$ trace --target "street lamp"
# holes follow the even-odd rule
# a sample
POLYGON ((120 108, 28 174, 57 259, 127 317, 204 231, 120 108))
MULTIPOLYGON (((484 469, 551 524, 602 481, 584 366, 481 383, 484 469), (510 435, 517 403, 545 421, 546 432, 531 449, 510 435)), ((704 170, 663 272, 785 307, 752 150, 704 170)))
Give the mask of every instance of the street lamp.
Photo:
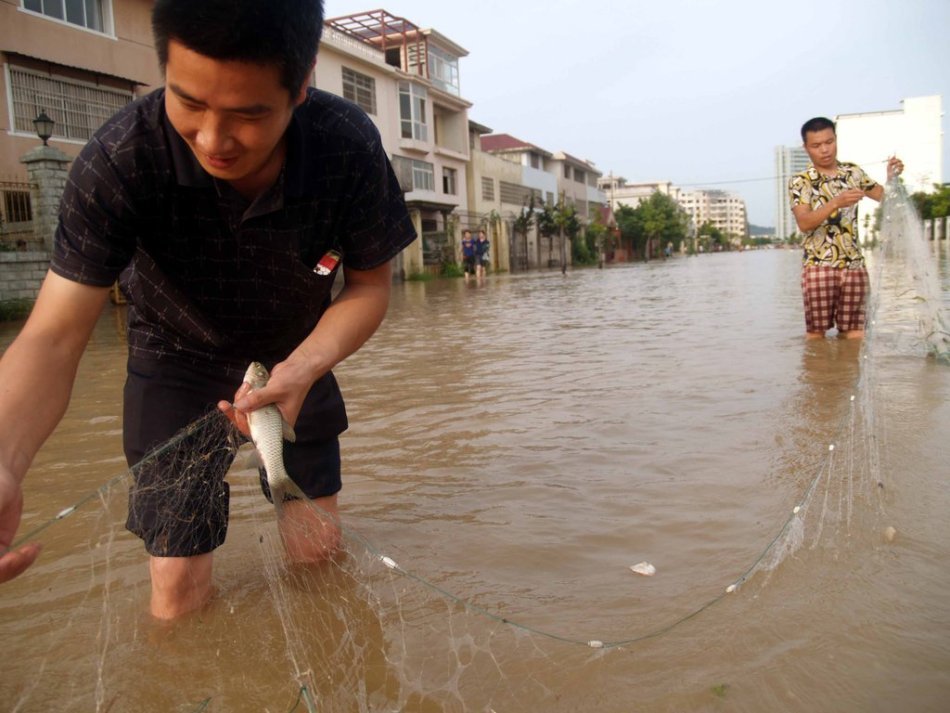
POLYGON ((52 136, 53 128, 55 123, 53 119, 46 115, 45 111, 41 110, 40 114, 33 120, 37 135, 43 142, 44 147, 48 145, 47 141, 52 136))

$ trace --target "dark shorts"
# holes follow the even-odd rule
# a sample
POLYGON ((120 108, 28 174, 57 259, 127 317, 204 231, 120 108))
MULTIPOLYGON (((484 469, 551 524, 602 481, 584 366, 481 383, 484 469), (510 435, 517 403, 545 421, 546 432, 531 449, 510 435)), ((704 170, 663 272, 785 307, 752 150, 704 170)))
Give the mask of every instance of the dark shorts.
POLYGON ((470 256, 463 256, 463 268, 465 272, 475 272, 475 256, 474 255, 470 256))
MULTIPOLYGON (((124 450, 134 478, 130 489, 127 528, 144 540, 147 552, 155 557, 192 556, 210 552, 222 544, 226 538, 229 508, 229 487, 224 478, 242 438, 215 406, 221 399, 232 401, 242 377, 154 361, 130 359, 124 394, 124 450)), ((305 401, 295 428, 297 442, 284 444, 285 469, 310 498, 333 495, 341 489, 339 439, 313 432, 320 429, 323 389, 315 386, 305 401)))
POLYGON ((825 332, 836 326, 839 331, 864 330, 866 321, 866 302, 870 287, 868 274, 866 268, 835 268, 827 266, 805 265, 802 272, 802 289, 806 327, 807 332, 825 332))

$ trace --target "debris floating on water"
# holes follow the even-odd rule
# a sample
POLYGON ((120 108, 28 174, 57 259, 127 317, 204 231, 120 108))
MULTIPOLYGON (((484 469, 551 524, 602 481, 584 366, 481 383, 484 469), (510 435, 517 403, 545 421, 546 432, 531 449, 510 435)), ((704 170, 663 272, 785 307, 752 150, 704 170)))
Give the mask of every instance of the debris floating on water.
POLYGON ((887 542, 893 542, 896 537, 897 533, 896 529, 893 526, 889 526, 884 529, 884 537, 887 542))
POLYGON ((646 576, 653 576, 656 572, 655 566, 648 562, 644 561, 634 565, 630 566, 632 572, 646 576))

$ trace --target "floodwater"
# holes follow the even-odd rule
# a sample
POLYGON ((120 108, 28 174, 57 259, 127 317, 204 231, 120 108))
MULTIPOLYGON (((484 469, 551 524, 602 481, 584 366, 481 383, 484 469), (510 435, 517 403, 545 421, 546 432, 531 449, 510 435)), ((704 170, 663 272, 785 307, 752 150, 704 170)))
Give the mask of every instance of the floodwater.
MULTIPOLYGON (((337 370, 352 423, 343 439, 344 485, 341 502, 351 555, 338 569, 292 580, 257 557, 273 512, 239 471, 232 479, 232 533, 216 555, 218 599, 205 613, 178 626, 160 627, 148 619, 146 554, 121 527, 123 500, 120 405, 124 374, 123 309, 109 306, 95 331, 65 420, 37 457, 27 481, 23 533, 33 530, 48 546, 35 570, 0 589, 0 636, 4 644, 0 699, 11 710, 414 711, 944 711, 950 709, 950 492, 950 367, 924 355, 904 285, 872 259, 876 319, 865 342, 803 340, 796 251, 768 250, 697 256, 596 270, 489 276, 482 285, 453 280, 396 285, 388 319, 372 341, 337 370), (629 567, 644 560, 656 566, 652 578, 633 573, 629 567), (55 521, 57 514, 79 502, 76 513, 55 521)), ((931 246, 941 267, 944 301, 950 291, 947 243, 931 246)))

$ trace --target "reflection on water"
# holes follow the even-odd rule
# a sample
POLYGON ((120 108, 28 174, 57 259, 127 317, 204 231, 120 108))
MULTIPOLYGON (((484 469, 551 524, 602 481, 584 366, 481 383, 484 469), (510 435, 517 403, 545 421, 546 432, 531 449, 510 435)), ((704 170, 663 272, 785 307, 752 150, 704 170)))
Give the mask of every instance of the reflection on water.
MULTIPOLYGON (((491 277, 482 285, 445 281, 396 285, 390 316, 370 343, 337 370, 353 424, 343 440, 345 523, 416 578, 484 609, 468 613, 449 597, 359 558, 300 590, 304 599, 324 602, 296 645, 327 652, 312 688, 339 710, 390 709, 397 700, 405 710, 855 710, 936 710, 950 695, 950 655, 946 512, 950 495, 937 478, 949 457, 950 371, 908 348, 907 321, 899 319, 899 288, 884 284, 867 353, 857 341, 804 341, 796 254, 782 250, 688 258, 603 270, 491 277), (759 558, 811 487, 803 540, 775 569, 754 575, 736 592, 691 619, 759 558), (582 643, 593 639, 631 644, 595 654, 582 643), (654 577, 633 576, 628 566, 646 559, 658 568, 654 577), (879 536, 886 524, 900 533, 892 544, 879 536)), ((220 599, 197 624, 119 644, 124 659, 212 661, 192 687, 214 702, 237 681, 291 676, 254 653, 275 646, 281 659, 279 628, 270 615, 254 618, 274 590, 247 557, 260 549, 256 528, 272 512, 240 474, 232 481, 232 534, 217 556, 220 599)), ((110 307, 94 334, 66 420, 37 458, 28 482, 24 529, 36 527, 122 471, 119 402, 124 374, 121 309, 110 307)), ((151 625, 139 619, 147 588, 143 551, 118 528, 97 571, 111 571, 110 607, 125 609, 107 620, 144 633, 151 625)), ((0 593, 0 633, 29 649, 11 601, 24 602, 37 593, 27 579, 0 593)), ((47 563, 78 599, 98 598, 82 565, 47 563)), ((81 517, 44 530, 43 539, 71 541, 88 525, 81 517)), ((72 600, 62 593, 31 609, 31 617, 54 619, 72 600)), ((149 673, 158 689, 174 687, 182 669, 166 664, 149 673)), ((127 671, 105 677, 111 689, 142 673, 129 662, 127 671)), ((64 644, 78 646, 96 632, 76 624, 64 644)), ((106 498, 110 517, 121 523, 121 498, 106 498)), ((291 709, 292 689, 278 700, 275 710, 291 709)), ((264 708, 257 695, 244 698, 250 711, 264 708)), ((96 544, 83 541, 72 556, 96 544)))

